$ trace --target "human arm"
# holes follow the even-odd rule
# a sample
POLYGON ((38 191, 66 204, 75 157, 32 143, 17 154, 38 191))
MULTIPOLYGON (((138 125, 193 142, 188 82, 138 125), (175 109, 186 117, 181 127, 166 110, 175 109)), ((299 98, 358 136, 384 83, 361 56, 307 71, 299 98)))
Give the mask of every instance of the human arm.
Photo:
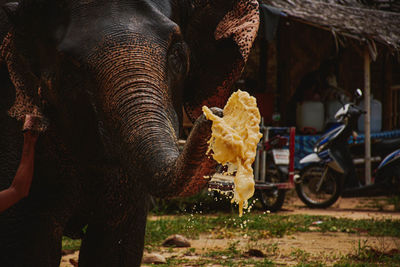
POLYGON ((25 123, 24 128, 24 143, 20 163, 13 181, 10 187, 0 192, 0 213, 4 211, 17 202, 21 199, 27 196, 29 192, 32 180, 34 167, 34 158, 35 146, 38 135, 36 131, 31 131, 32 126, 32 122, 35 118, 28 117, 25 123))
POLYGON ((4 211, 17 202, 21 199, 27 196, 29 192, 32 180, 34 165, 34 151, 35 145, 37 138, 37 134, 28 131, 24 133, 24 144, 20 163, 13 181, 9 188, 0 192, 0 212, 4 211))

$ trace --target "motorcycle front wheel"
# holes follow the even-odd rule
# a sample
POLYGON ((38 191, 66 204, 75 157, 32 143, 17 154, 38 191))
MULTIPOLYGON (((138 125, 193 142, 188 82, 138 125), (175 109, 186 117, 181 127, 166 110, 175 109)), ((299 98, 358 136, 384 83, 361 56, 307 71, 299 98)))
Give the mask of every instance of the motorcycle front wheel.
POLYGON ((286 191, 281 189, 273 189, 269 190, 257 190, 257 194, 265 211, 275 212, 279 210, 280 210, 284 203, 286 191))
POLYGON ((306 205, 311 208, 326 208, 330 206, 335 203, 341 194, 342 189, 340 185, 340 174, 336 172, 327 166, 318 164, 312 164, 302 169, 301 174, 299 181, 295 183, 295 187, 297 195, 302 201, 306 205), (325 172, 325 176, 323 180, 321 180, 324 174, 325 172))
MULTIPOLYGON (((264 210, 268 211, 273 212, 280 210, 284 203, 286 191, 287 190, 275 188, 277 189, 260 189, 256 190, 256 194, 259 199, 260 200, 264 210)), ((271 163, 267 171, 266 178, 266 183, 282 183, 288 181, 276 165, 271 163)))

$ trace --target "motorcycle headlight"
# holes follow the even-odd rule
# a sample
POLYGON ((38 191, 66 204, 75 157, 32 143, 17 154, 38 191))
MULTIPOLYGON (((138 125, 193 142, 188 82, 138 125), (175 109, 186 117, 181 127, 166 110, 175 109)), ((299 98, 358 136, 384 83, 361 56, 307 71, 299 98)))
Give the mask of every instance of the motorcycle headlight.
POLYGON ((321 151, 325 149, 325 148, 328 143, 326 143, 317 147, 317 153, 321 153, 321 151))

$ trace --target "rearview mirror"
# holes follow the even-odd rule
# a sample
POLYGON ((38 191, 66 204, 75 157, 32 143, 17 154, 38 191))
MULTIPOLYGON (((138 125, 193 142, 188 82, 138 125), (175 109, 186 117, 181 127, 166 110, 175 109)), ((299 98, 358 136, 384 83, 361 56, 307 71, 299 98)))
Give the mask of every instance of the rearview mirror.
POLYGON ((363 94, 361 89, 357 88, 356 92, 355 93, 355 97, 357 98, 361 98, 363 94))

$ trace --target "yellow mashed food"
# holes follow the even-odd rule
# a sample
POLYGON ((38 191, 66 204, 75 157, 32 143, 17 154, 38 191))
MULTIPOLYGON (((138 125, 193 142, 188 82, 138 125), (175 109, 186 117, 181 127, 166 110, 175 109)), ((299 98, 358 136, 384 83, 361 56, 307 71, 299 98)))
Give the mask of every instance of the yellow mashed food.
POLYGON ((247 200, 253 196, 254 192, 254 181, 252 164, 255 158, 257 145, 262 135, 259 130, 260 118, 260 114, 256 104, 256 99, 245 92, 239 90, 232 94, 224 108, 223 113, 223 118, 214 115, 210 109, 205 106, 202 109, 207 119, 212 121, 212 135, 209 141, 209 151, 206 153, 212 152, 212 156, 218 163, 229 166, 228 174, 237 171, 234 180, 234 195, 232 201, 238 203, 239 207, 239 215, 242 216, 243 212, 243 208, 247 208, 247 200))

